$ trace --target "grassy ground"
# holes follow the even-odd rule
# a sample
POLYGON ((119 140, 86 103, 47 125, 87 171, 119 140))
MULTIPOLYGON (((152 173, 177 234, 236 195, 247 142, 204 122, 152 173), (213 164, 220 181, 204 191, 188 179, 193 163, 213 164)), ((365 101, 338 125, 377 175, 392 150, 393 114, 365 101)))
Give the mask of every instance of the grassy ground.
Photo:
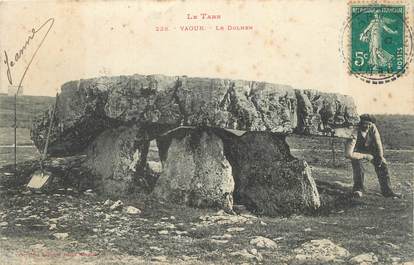
MULTIPOLYGON (((39 159, 40 155, 30 139, 30 130, 27 128, 17 128, 17 157, 18 161, 23 161, 35 159, 39 159)), ((14 140, 14 129, 12 128, 0 127, 0 166, 3 165, 14 162, 14 146, 13 148, 14 140)))
MULTIPOLYGON (((247 222, 219 223, 207 223, 199 217, 215 215, 216 211, 205 209, 196 209, 168 204, 161 204, 144 195, 137 194, 130 197, 110 199, 121 199, 125 204, 141 209, 142 213, 138 215, 130 215, 122 211, 112 211, 103 203, 109 198, 93 194, 78 193, 75 189, 61 190, 48 194, 27 194, 23 187, 0 187, 0 223, 7 222, 0 227, 0 264, 143 264, 156 262, 170 264, 239 264, 243 263, 278 264, 291 264, 295 262, 293 250, 305 242, 315 239, 328 239, 349 250, 352 256, 372 251, 378 258, 380 264, 397 264, 414 260, 413 221, 413 151, 386 152, 392 174, 395 190, 404 194, 404 199, 400 200, 382 198, 378 193, 379 188, 372 166, 367 164, 366 182, 367 192, 362 199, 352 199, 347 195, 352 184, 352 172, 349 164, 341 155, 333 166, 329 143, 316 149, 309 149, 309 144, 314 140, 295 137, 290 137, 288 141, 295 150, 292 154, 306 159, 312 167, 313 177, 320 183, 327 182, 336 187, 334 196, 321 184, 319 188, 323 199, 331 198, 319 211, 309 215, 273 218, 261 216, 255 217, 247 216, 247 222), (231 254, 244 249, 250 251, 255 247, 249 243, 254 236, 263 236, 274 240, 279 246, 275 249, 258 248, 261 259, 241 258, 231 254), (62 240, 54 239, 53 234, 59 232, 69 232, 68 238, 62 240), (243 231, 228 231, 227 228, 242 227, 243 231), (55 222, 57 227, 52 231, 50 228, 55 222)), ((0 178, 9 173, 2 170, 0 178)), ((26 139, 22 131, 22 143, 26 139)), ((340 154, 342 145, 337 145, 340 154)))
POLYGON ((414 117, 411 115, 375 115, 377 121, 376 123, 382 135, 381 135, 383 140, 386 144, 388 148, 395 149, 413 149, 414 147, 413 134, 414 136, 414 117))
MULTIPOLYGON (((37 96, 17 96, 17 123, 18 127, 23 128, 30 128, 32 119, 36 116, 44 112, 49 106, 53 105, 55 101, 55 97, 37 96)), ((12 127, 14 124, 14 118, 15 100, 14 96, 9 96, 2 94, 0 96, 0 127, 12 127)))

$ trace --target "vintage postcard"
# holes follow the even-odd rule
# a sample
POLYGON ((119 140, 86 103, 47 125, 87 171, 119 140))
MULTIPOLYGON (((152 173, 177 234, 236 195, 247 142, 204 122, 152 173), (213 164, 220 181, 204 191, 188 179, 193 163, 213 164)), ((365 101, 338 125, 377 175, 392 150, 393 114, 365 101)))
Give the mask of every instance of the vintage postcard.
POLYGON ((414 144, 414 2, 410 0, 258 0, 170 1, 142 0, 28 1, 0 0, 0 264, 382 264, 403 265, 414 264, 413 186, 414 144))

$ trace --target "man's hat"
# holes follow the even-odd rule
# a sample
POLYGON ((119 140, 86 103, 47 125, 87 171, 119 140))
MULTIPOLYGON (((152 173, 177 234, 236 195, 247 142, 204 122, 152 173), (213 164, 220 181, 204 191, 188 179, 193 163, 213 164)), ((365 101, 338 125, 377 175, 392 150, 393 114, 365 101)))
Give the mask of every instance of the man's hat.
POLYGON ((365 121, 371 122, 372 123, 376 123, 376 119, 373 115, 367 114, 364 114, 360 115, 360 122, 365 121))

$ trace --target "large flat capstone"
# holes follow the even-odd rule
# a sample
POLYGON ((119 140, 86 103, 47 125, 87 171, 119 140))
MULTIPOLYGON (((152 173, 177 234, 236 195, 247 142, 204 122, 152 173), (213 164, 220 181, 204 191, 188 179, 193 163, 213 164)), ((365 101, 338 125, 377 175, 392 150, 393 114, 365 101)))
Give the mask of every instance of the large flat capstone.
MULTIPOLYGON (((122 125, 139 124, 156 124, 172 128, 184 125, 201 126, 248 131, 263 131, 286 134, 295 133, 313 135, 332 135, 338 130, 350 127, 358 122, 355 104, 350 96, 307 90, 295 89, 289 86, 262 82, 206 78, 195 78, 183 76, 137 75, 128 76, 102 77, 68 82, 63 85, 57 100, 57 108, 50 140, 49 153, 63 155, 74 154, 83 149, 100 133, 107 129, 122 125)), ((36 146, 41 149, 44 144, 50 119, 50 111, 34 122, 31 136, 36 146)), ((346 133, 340 135, 346 137, 346 133)))

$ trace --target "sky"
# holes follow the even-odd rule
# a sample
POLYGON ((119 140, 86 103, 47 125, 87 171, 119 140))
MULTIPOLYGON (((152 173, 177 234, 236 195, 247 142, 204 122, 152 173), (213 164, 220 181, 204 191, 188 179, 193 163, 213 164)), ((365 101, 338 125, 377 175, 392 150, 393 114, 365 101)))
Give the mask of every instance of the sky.
MULTIPOLYGON (((359 112, 379 113, 414 114, 414 84, 413 63, 409 66, 407 74, 390 83, 379 85, 366 84, 348 72, 341 50, 347 50, 348 33, 344 31, 350 9, 345 1, 327 1, 288 0, 282 1, 61 1, 0 1, 0 92, 7 93, 10 86, 7 70, 10 69, 13 86, 17 86, 27 68, 22 82, 24 95, 55 95, 61 85, 67 81, 107 75, 158 74, 252 80, 291 85, 296 88, 317 90, 351 95, 354 99, 359 112), (227 30, 229 26, 250 26, 250 30, 227 30), (23 53, 11 68, 10 61, 15 61, 15 55, 24 47, 23 53), (203 26, 203 31, 185 31, 191 26, 203 26), (214 15, 217 19, 202 19, 202 13, 214 15), (39 48, 30 65, 33 54, 39 48), (9 68, 5 62, 7 53, 9 68), (168 31, 156 31, 162 29, 168 28, 168 31), (222 26, 226 30, 216 30, 222 26), (197 20, 188 18, 196 16, 197 20), (40 44, 45 35, 44 43, 40 44)), ((408 10, 408 14, 414 14, 413 4, 408 10)))

